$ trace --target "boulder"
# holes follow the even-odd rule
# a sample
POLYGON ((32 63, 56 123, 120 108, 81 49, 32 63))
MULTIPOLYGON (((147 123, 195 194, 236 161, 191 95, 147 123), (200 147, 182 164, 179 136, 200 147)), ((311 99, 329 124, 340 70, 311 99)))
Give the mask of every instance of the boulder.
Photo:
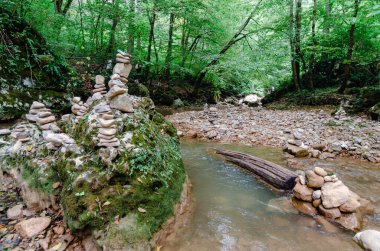
POLYGON ((324 182, 324 178, 322 176, 318 175, 313 171, 312 170, 308 170, 307 172, 306 170, 307 185, 308 187, 315 188, 321 188, 323 186, 324 182))
POLYGON ((347 214, 342 214, 340 218, 335 219, 335 221, 345 228, 356 232, 361 230, 362 229, 363 219, 362 215, 357 213, 351 213, 347 214))
POLYGON ((107 98, 110 100, 115 97, 122 94, 127 93, 127 89, 125 88, 123 88, 117 85, 113 85, 107 94, 107 98))
POLYGON ((173 107, 178 108, 183 107, 184 106, 184 102, 179 98, 175 100, 174 99, 173 106, 173 107))
POLYGON ((305 157, 309 155, 309 154, 308 150, 294 145, 288 144, 286 150, 289 153, 297 157, 305 157))
POLYGON ((337 208, 326 209, 323 205, 319 205, 318 209, 321 214, 326 217, 329 218, 335 219, 341 217, 341 213, 339 209, 337 208))
POLYGON ((374 120, 379 120, 380 118, 380 102, 378 103, 374 106, 369 109, 369 113, 371 118, 374 120))
POLYGON ((258 95, 254 94, 250 94, 248 95, 243 99, 243 103, 248 105, 249 106, 259 106, 261 103, 261 99, 258 95))
POLYGON ((328 209, 341 206, 343 204, 349 199, 350 192, 348 188, 340 181, 336 181, 338 182, 328 182, 323 185, 321 189, 322 196, 321 197, 323 206, 328 209))
POLYGON ((114 109, 116 109, 122 112, 131 113, 134 111, 133 104, 132 100, 129 95, 125 93, 126 94, 119 95, 110 100, 110 107, 114 109))
POLYGON ((310 188, 305 185, 301 185, 298 181, 293 189, 293 193, 295 197, 301 200, 309 202, 312 202, 312 199, 313 189, 310 188))
POLYGON ((7 218, 11 220, 13 220, 17 219, 22 218, 23 214, 23 205, 21 204, 14 206, 13 207, 8 209, 7 212, 7 218))
POLYGON ((50 225, 51 221, 51 219, 47 217, 37 217, 26 220, 25 220, 17 224, 16 224, 15 228, 18 233, 24 238, 31 238, 37 235, 44 230, 50 225))
POLYGON ((293 198, 292 203, 295 208, 300 212, 307 215, 314 216, 318 214, 318 212, 314 206, 309 202, 302 201, 295 198, 293 198))
POLYGON ((353 239, 355 242, 365 250, 372 251, 379 251, 380 249, 380 232, 375 230, 366 230, 356 234, 353 239))

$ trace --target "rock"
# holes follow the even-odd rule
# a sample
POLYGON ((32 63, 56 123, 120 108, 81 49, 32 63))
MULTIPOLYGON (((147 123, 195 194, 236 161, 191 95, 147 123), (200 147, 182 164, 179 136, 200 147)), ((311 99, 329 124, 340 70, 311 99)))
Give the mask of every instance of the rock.
POLYGON ((324 179, 325 182, 332 182, 332 177, 330 176, 325 176, 324 179))
POLYGON ((365 231, 357 233, 354 237, 353 240, 360 246, 365 250, 372 251, 380 251, 380 232, 375 230, 365 230, 365 231))
POLYGON ((378 103, 369 109, 369 112, 371 119, 375 120, 379 120, 380 118, 380 102, 378 103))
POLYGON ((348 213, 352 213, 356 211, 360 206, 360 204, 357 199, 354 198, 350 196, 348 200, 343 204, 339 207, 339 209, 341 212, 348 213))
POLYGON ((123 77, 127 79, 132 68, 131 64, 118 63, 114 66, 113 70, 113 74, 118 74, 123 77))
POLYGON ((62 226, 56 226, 52 228, 54 229, 53 230, 55 234, 59 235, 63 235, 65 231, 65 228, 62 226))
POLYGON ((133 103, 129 95, 125 93, 126 94, 119 95, 113 98, 110 102, 110 107, 118 110, 122 112, 131 113, 134 111, 133 104, 133 103))
POLYGON ((175 100, 174 99, 173 106, 173 107, 178 108, 183 107, 184 106, 184 102, 179 98, 175 100))
POLYGON ((197 138, 198 134, 197 132, 193 130, 189 130, 188 132, 187 130, 186 136, 192 138, 197 138))
POLYGON ((116 134, 117 130, 112 128, 100 128, 99 131, 99 133, 107 136, 114 136, 116 134))
POLYGON ((320 224, 323 229, 324 230, 329 233, 335 233, 339 231, 339 228, 331 223, 325 218, 321 216, 318 216, 314 217, 315 221, 319 224, 320 224))
POLYGON ((350 192, 348 188, 340 181, 338 181, 334 183, 332 182, 328 182, 323 185, 321 190, 322 196, 322 203, 324 207, 328 209, 331 208, 338 207, 345 203, 349 198, 350 192))
POLYGON ((115 97, 122 94, 127 93, 128 90, 125 88, 120 87, 116 85, 114 85, 114 87, 113 85, 107 94, 107 98, 110 100, 115 97))
POLYGON ((336 152, 338 152, 342 151, 341 143, 339 142, 335 142, 331 144, 331 149, 336 152))
POLYGON ((319 205, 321 205, 322 201, 321 199, 316 199, 315 201, 314 199, 312 203, 315 208, 318 208, 319 205))
POLYGON ((1 129, 0 132, 0 136, 8 135, 12 133, 11 132, 9 129, 1 129))
POLYGON ((295 208, 300 212, 307 215, 314 216, 318 214, 317 210, 313 206, 310 202, 307 202, 299 200, 295 198, 293 198, 292 203, 295 208))
POLYGON ((40 109, 45 108, 45 105, 42 103, 35 101, 34 101, 31 106, 31 109, 40 109))
POLYGON ((336 155, 332 153, 324 152, 320 154, 319 158, 322 159, 335 158, 336 155))
POLYGON ((301 185, 298 181, 293 189, 294 196, 299 199, 304 201, 311 202, 312 202, 312 197, 313 189, 310 188, 305 185, 301 185))
POLYGON ((103 76, 99 75, 98 74, 95 78, 95 83, 99 85, 104 85, 105 83, 105 78, 103 76))
POLYGON ((19 205, 13 206, 13 207, 7 210, 7 218, 11 220, 15 220, 23 217, 23 205, 21 204, 19 205))
POLYGON ((257 106, 261 105, 261 99, 258 95, 254 94, 250 94, 248 95, 243 99, 243 103, 248 105, 249 106, 257 106))
POLYGON ((362 228, 363 221, 363 217, 360 214, 356 213, 351 213, 347 214, 342 214, 340 218, 335 219, 335 221, 345 228, 349 230, 356 231, 360 231, 362 228))
POLYGON ((327 173, 323 168, 319 167, 315 167, 314 170, 315 173, 323 177, 327 176, 327 173))
POLYGON ((307 172, 306 170, 307 185, 308 187, 315 188, 321 188, 323 186, 324 182, 324 178, 318 175, 313 171, 312 170, 308 170, 307 172))
POLYGON ((297 157, 305 157, 309 155, 309 154, 308 150, 300 147, 288 144, 287 147, 287 152, 297 157))
POLYGON ((326 209, 323 205, 319 205, 318 209, 321 213, 323 215, 326 217, 334 219, 339 218, 341 215, 341 213, 339 209, 337 208, 326 209))
POLYGON ((356 210, 359 212, 364 215, 367 214, 373 214, 375 210, 374 211, 374 207, 370 201, 366 199, 360 198, 358 200, 360 204, 360 207, 356 210))
POLYGON ((82 240, 82 245, 84 249, 84 251, 97 251, 99 250, 93 240, 91 236, 87 237, 82 240))
POLYGON ((312 195, 313 200, 316 200, 321 198, 321 190, 315 190, 312 195))
POLYGON ((51 219, 47 217, 36 217, 26 220, 25 220, 17 224, 16 224, 15 228, 16 230, 22 237, 27 238, 31 238, 35 236, 44 230, 50 225, 51 221, 51 219))
POLYGON ((105 120, 103 119, 99 119, 99 120, 101 127, 106 128, 108 128, 114 125, 115 124, 115 120, 113 119, 105 120))
POLYGON ((50 123, 57 121, 56 120, 55 116, 48 116, 50 117, 42 118, 37 118, 36 121, 38 125, 44 125, 50 123))
POLYGON ((210 139, 216 138, 218 135, 218 133, 214 130, 210 131, 206 134, 206 136, 209 140, 210 139))

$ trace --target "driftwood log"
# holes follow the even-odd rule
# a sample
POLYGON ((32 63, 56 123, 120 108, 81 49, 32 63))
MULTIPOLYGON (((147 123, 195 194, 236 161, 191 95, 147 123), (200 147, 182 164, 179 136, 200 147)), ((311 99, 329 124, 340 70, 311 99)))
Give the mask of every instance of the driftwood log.
POLYGON ((224 156, 226 160, 239 166, 258 176, 263 180, 276 188, 284 190, 290 190, 294 187, 297 174, 292 171, 274 163, 258 158, 247 154, 231 151, 216 149, 216 153, 224 156))

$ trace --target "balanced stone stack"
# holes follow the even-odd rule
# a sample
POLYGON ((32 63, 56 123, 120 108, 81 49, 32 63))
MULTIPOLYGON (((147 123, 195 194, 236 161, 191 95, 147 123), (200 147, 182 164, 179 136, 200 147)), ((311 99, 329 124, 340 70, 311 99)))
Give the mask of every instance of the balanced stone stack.
POLYGON ((30 109, 29 114, 26 115, 27 120, 31 122, 36 122, 38 126, 41 130, 46 131, 60 132, 60 130, 56 123, 56 119, 54 115, 52 114, 50 109, 46 108, 46 106, 42 103, 36 101, 34 102, 33 102, 30 109))
POLYGON ((373 209, 371 203, 367 200, 362 198, 353 192, 338 179, 336 175, 326 172, 323 168, 315 167, 314 170, 309 170, 305 172, 299 172, 300 174, 296 180, 296 184, 293 190, 293 205, 302 213, 314 216, 318 214, 318 212, 328 218, 333 219, 338 223, 347 229, 357 231, 361 229, 363 221, 362 215, 373 213, 373 209))
POLYGON ((128 94, 128 89, 126 85, 128 81, 127 79, 129 75, 132 68, 130 61, 130 57, 128 54, 118 50, 118 53, 116 57, 116 63, 113 69, 113 74, 108 84, 109 86, 109 90, 106 96, 110 104, 110 108, 116 109, 122 112, 130 113, 133 112, 133 102, 132 98, 128 94))
POLYGON ((103 147, 116 147, 120 146, 120 141, 115 137, 116 135, 117 130, 116 128, 114 116, 112 112, 110 107, 107 105, 97 105, 99 106, 95 107, 95 111, 99 116, 98 115, 99 129, 98 135, 99 141, 98 146, 103 147))
POLYGON ((80 97, 74 97, 72 101, 72 106, 71 110, 76 117, 76 118, 78 121, 82 119, 83 117, 87 112, 88 108, 88 104, 82 102, 80 97))
POLYGON ((205 111, 207 117, 209 122, 212 124, 214 123, 214 121, 218 119, 218 109, 215 107, 211 107, 205 111))
POLYGON ((107 93, 105 83, 105 78, 103 76, 99 75, 98 74, 95 78, 95 85, 93 90, 93 94, 103 95, 107 93))
POLYGON ((15 141, 19 141, 22 143, 24 143, 30 141, 30 134, 28 129, 26 125, 20 124, 18 124, 12 131, 10 135, 11 139, 12 139, 15 141))

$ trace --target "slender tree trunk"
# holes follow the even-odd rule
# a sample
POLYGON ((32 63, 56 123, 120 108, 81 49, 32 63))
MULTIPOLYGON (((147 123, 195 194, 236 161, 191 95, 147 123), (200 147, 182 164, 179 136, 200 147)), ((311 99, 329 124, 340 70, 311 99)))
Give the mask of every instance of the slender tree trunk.
POLYGON ((194 90, 194 96, 199 93, 198 92, 199 88, 208 71, 211 66, 215 65, 224 54, 236 43, 247 36, 247 33, 246 35, 242 35, 242 33, 251 21, 259 6, 263 0, 259 0, 259 1, 254 7, 252 11, 245 21, 240 27, 239 29, 229 41, 220 51, 207 65, 204 69, 200 71, 196 80, 194 90))
POLYGON ((313 50, 310 57, 309 66, 309 87, 310 89, 314 89, 313 76, 314 65, 315 57, 316 52, 318 43, 317 42, 315 31, 316 22, 317 6, 317 0, 313 0, 313 8, 312 27, 312 34, 313 46, 313 50))
POLYGON ((84 31, 83 20, 82 5, 82 3, 83 5, 82 0, 78 0, 79 9, 80 19, 81 34, 82 36, 82 44, 81 49, 84 50, 85 46, 85 40, 84 31))
POLYGON ((119 12, 118 8, 119 3, 117 2, 120 0, 112 0, 114 12, 113 15, 112 24, 111 28, 110 37, 109 43, 107 49, 107 53, 112 53, 114 49, 115 43, 115 36, 116 30, 119 20, 119 12))
POLYGON ((63 0, 54 0, 54 2, 55 12, 64 16, 65 16, 69 9, 73 1, 74 0, 67 0, 67 1, 63 8, 62 9, 63 4, 63 0))
POLYGON ((172 58, 172 54, 173 36, 173 31, 175 18, 174 13, 171 12, 170 15, 169 31, 168 46, 167 54, 165 62, 166 67, 165 72, 165 77, 168 81, 170 78, 171 64, 172 58))
POLYGON ((348 49, 346 62, 344 66, 344 78, 342 84, 339 89, 338 91, 339 93, 343 93, 347 87, 350 76, 350 69, 355 42, 355 38, 356 20, 358 13, 360 2, 360 0, 355 0, 354 5, 354 13, 353 17, 354 21, 351 26, 349 33, 349 45, 348 49))
POLYGON ((128 52, 133 55, 135 43, 134 35, 135 35, 136 24, 135 26, 135 0, 130 0, 129 6, 130 12, 129 22, 128 29, 128 52))
POLYGON ((290 9, 289 28, 289 37, 290 41, 291 57, 292 77, 294 86, 297 91, 299 88, 299 84, 297 76, 296 64, 295 47, 294 27, 294 0, 290 0, 290 9))
MULTIPOLYGON (((146 61, 147 65, 146 64, 145 73, 147 79, 149 76, 150 67, 151 57, 152 47, 154 36, 154 29, 156 18, 156 10, 155 5, 152 11, 152 15, 149 19, 150 27, 148 43, 148 48, 146 61)), ((149 18, 149 15, 148 16, 149 18)))
MULTIPOLYGON (((141 51, 141 35, 139 32, 135 35, 137 35, 136 42, 136 48, 138 53, 142 52, 141 51)), ((139 18, 140 16, 140 11, 139 4, 138 0, 135 0, 135 12, 136 18, 139 18)))
POLYGON ((296 10, 295 23, 295 54, 296 58, 295 63, 295 67, 297 82, 299 86, 301 85, 300 68, 300 62, 302 61, 301 48, 301 24, 302 4, 302 0, 297 0, 296 10))
MULTIPOLYGON (((325 14, 326 12, 325 18, 328 19, 329 19, 331 12, 331 5, 330 0, 324 0, 326 1, 325 4, 325 14)), ((323 31, 325 34, 329 34, 330 30, 329 26, 325 25, 324 29, 323 30, 323 31)))

